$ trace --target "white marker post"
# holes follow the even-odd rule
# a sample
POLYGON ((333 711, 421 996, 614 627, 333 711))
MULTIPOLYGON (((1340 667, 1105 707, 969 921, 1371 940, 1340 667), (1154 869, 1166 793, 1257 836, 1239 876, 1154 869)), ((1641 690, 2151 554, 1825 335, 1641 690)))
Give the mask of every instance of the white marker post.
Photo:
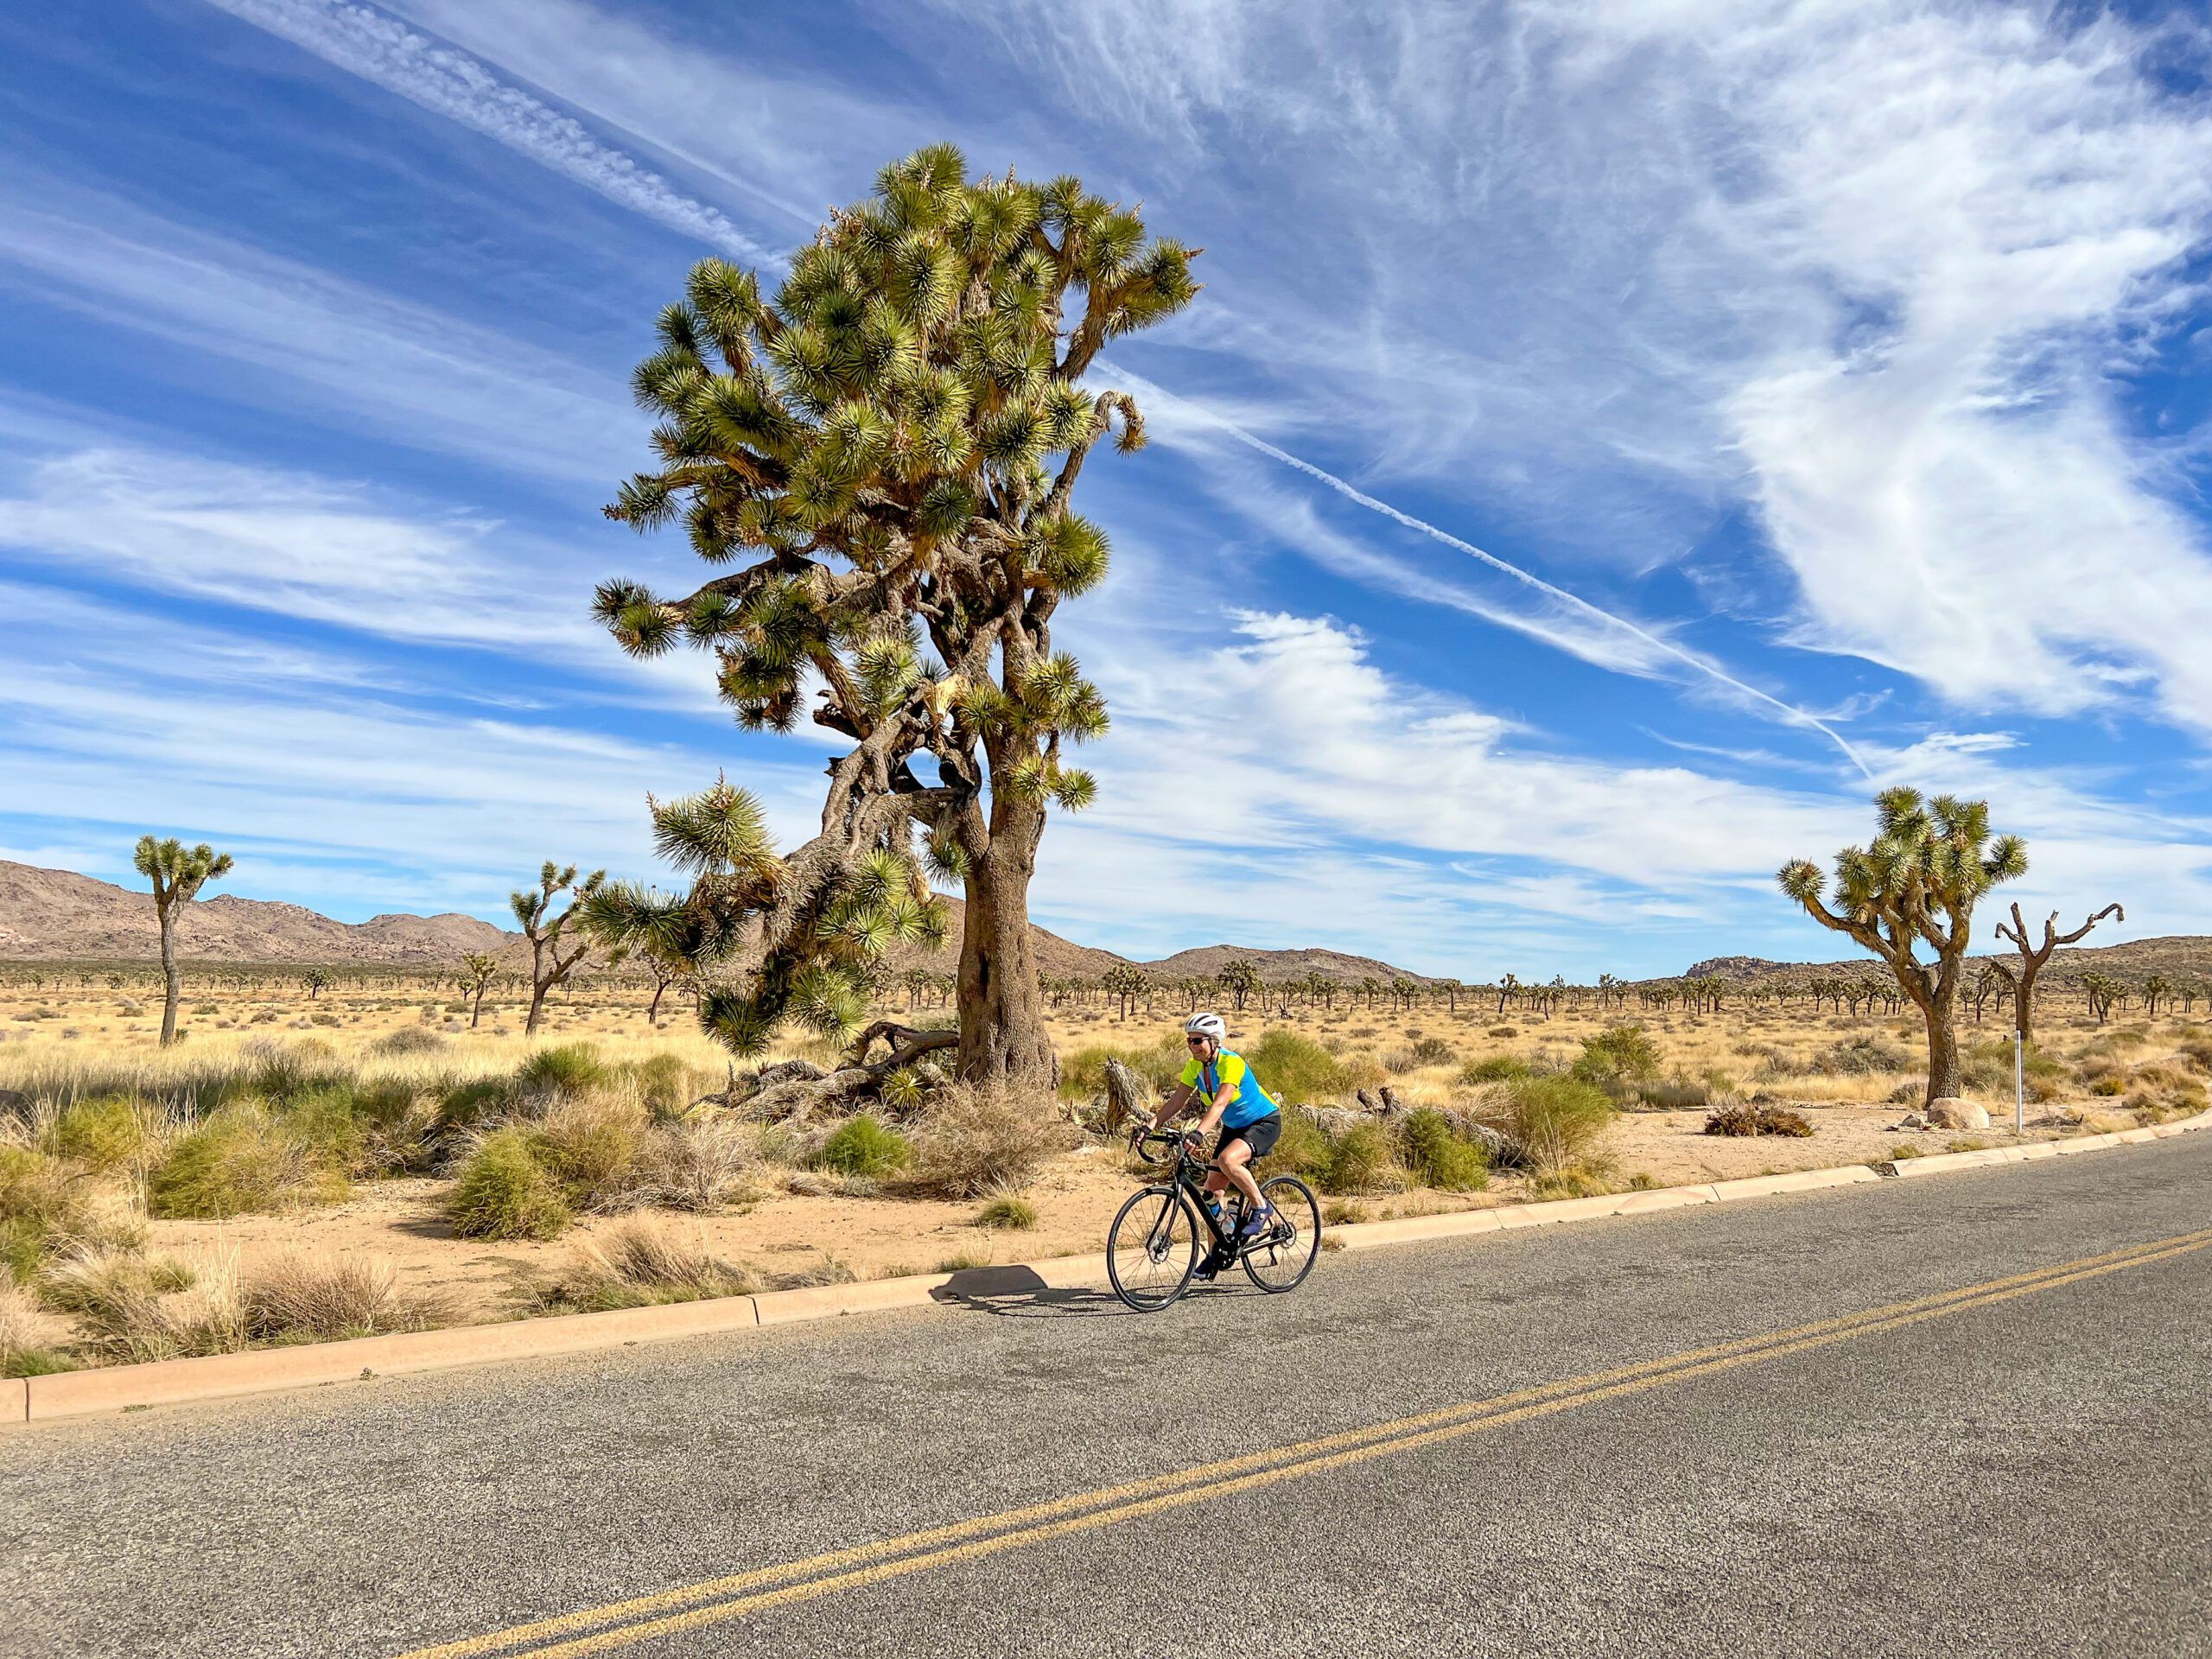
POLYGON ((2024 1135, 2024 1033, 2016 1027, 2015 1082, 2016 1085, 2016 1135, 2024 1135))

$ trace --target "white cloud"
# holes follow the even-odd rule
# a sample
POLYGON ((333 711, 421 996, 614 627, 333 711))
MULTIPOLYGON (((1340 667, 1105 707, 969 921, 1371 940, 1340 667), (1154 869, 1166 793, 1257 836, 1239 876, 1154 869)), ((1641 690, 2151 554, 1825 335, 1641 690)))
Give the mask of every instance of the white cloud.
MULTIPOLYGON (((210 3, 410 100, 483 134, 622 206, 751 263, 773 259, 773 251, 741 230, 722 212, 691 198, 632 157, 596 140, 577 121, 493 75, 480 62, 416 33, 376 8, 334 0, 210 0, 210 3)), ((531 19, 532 28, 544 27, 543 16, 531 19)))
POLYGON ((143 212, 114 196, 27 188, 0 186, 0 279, 89 314, 105 327, 124 328, 246 365, 250 372, 194 386, 295 415, 305 406, 404 445, 462 454, 509 472, 561 480, 620 479, 643 453, 643 426, 613 379, 543 349, 300 264, 143 212))

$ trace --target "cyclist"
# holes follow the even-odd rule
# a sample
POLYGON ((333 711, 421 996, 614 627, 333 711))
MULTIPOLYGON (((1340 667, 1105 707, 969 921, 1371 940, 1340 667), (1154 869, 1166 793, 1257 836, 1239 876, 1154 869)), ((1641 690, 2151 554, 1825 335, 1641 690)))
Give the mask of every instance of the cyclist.
MULTIPOLYGON (((1191 1136, 1201 1137, 1219 1124, 1221 1139, 1205 1185, 1210 1194, 1219 1195, 1231 1184, 1244 1198, 1245 1217, 1236 1236, 1239 1243, 1263 1236, 1275 1218, 1249 1170, 1250 1162, 1274 1149, 1283 1127, 1280 1110, 1241 1056, 1225 1049, 1226 1027, 1217 1014, 1200 1011, 1187 1020, 1184 1029, 1190 1056, 1176 1087, 1154 1117, 1155 1130, 1177 1118, 1195 1098, 1204 1100, 1206 1110, 1191 1136)), ((1198 1277, 1211 1278, 1223 1264, 1217 1254, 1198 1267, 1198 1277)))

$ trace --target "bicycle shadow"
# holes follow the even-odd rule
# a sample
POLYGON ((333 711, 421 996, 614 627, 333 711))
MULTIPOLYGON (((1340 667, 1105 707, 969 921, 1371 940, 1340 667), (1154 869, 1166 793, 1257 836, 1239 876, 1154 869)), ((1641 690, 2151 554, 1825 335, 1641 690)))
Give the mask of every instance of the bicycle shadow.
MULTIPOLYGON (((945 1283, 929 1293, 935 1302, 1001 1317, 1046 1318, 1144 1317, 1105 1287, 1052 1287, 1033 1268, 1024 1265, 959 1269, 945 1283)), ((1236 1293, 1243 1287, 1216 1283, 1193 1287, 1190 1295, 1201 1298, 1236 1293)))

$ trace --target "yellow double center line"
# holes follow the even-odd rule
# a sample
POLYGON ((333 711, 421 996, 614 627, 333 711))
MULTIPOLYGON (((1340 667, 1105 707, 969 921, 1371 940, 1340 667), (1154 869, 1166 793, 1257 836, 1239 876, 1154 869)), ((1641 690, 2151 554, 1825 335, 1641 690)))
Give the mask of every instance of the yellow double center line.
POLYGON ((396 1659, 471 1659, 499 1653, 508 1659, 568 1659, 694 1630, 778 1607, 973 1560, 1501 1427, 1507 1425, 1906 1326, 2186 1254, 2212 1245, 2212 1227, 1999 1280, 1481 1400, 719 1579, 409 1652, 396 1659))

